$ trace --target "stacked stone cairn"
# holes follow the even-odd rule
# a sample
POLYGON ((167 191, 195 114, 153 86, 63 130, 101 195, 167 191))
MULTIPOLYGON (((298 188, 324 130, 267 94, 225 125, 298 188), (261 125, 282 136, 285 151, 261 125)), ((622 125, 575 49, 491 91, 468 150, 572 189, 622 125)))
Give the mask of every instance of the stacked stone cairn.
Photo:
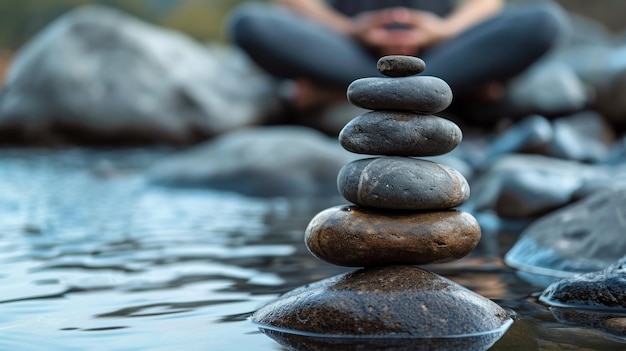
POLYGON ((360 154, 382 156, 361 158, 344 166, 338 174, 338 188, 343 197, 354 204, 326 209, 314 217, 305 231, 305 244, 316 257, 336 265, 365 268, 333 277, 293 290, 258 310, 252 318, 264 332, 279 341, 284 340, 284 332, 320 336, 449 338, 456 335, 482 335, 479 342, 490 344, 499 338, 510 323, 509 315, 495 303, 445 278, 414 266, 425 264, 447 262, 467 256, 475 247, 480 239, 480 226, 471 214, 455 209, 469 199, 469 184, 459 172, 442 164, 415 158, 445 154, 460 144, 462 137, 461 129, 449 120, 432 115, 448 107, 452 99, 451 89, 442 79, 428 76, 418 76, 426 67, 420 58, 401 56, 385 56, 378 61, 378 69, 385 77, 365 78, 354 81, 348 88, 348 101, 359 107, 372 110, 351 120, 338 135, 341 145, 349 151, 360 154), (491 339, 485 340, 484 335, 490 335, 491 339))

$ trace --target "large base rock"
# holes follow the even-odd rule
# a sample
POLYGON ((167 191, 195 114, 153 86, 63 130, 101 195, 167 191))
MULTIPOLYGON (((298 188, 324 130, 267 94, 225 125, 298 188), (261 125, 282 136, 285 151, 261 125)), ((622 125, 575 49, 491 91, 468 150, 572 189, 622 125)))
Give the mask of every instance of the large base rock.
POLYGON ((291 291, 263 307, 252 316, 252 320, 259 324, 260 328, 295 334, 323 337, 340 337, 435 338, 464 337, 504 332, 512 321, 506 311, 493 302, 445 278, 413 266, 386 266, 375 268, 369 268, 329 278, 291 291))
POLYGON ((147 24, 118 11, 98 6, 87 6, 67 13, 51 24, 24 46, 16 55, 6 77, 6 86, 0 95, 0 141, 5 142, 52 142, 75 141, 88 143, 140 142, 166 142, 185 143, 199 140, 239 127, 257 123, 271 102, 272 84, 267 76, 257 74, 241 53, 234 50, 210 50, 182 34, 147 24))

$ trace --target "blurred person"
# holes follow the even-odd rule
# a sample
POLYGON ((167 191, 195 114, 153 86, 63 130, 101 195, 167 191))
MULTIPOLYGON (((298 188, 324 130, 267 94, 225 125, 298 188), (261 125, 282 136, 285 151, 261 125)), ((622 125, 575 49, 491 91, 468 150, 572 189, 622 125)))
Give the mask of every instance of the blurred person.
POLYGON ((355 79, 380 75, 376 68, 376 62, 381 56, 396 54, 418 56, 427 63, 424 74, 439 77, 450 85, 455 97, 453 106, 479 106, 498 102, 504 96, 506 83, 529 67, 551 49, 560 38, 559 7, 551 3, 534 3, 506 6, 502 0, 333 0, 278 0, 273 3, 245 3, 235 10, 230 19, 229 34, 234 43, 243 49, 254 62, 269 73, 288 82, 284 87, 289 87, 285 96, 293 110, 301 111, 345 100, 346 87, 355 79))

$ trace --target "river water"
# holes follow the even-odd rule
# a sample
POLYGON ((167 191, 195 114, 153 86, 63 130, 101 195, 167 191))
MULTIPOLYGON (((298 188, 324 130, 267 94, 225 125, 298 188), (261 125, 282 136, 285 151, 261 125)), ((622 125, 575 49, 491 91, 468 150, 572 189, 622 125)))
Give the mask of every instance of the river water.
MULTIPOLYGON (((283 350, 281 346, 260 332, 247 318, 254 310, 284 291, 349 270, 319 261, 308 253, 303 243, 303 232, 310 219, 322 209, 346 202, 339 198, 289 200, 285 199, 256 199, 204 189, 175 189, 151 185, 145 178, 146 168, 174 150, 148 149, 88 150, 0 149, 0 350, 283 350)), ((519 278, 514 271, 502 264, 500 257, 515 240, 515 233, 503 233, 497 237, 484 237, 474 253, 461 261, 425 267, 450 278, 509 309, 515 315, 515 323, 492 350, 626 350, 626 341, 596 329, 559 323, 548 308, 538 303, 535 298, 542 289, 519 278)))

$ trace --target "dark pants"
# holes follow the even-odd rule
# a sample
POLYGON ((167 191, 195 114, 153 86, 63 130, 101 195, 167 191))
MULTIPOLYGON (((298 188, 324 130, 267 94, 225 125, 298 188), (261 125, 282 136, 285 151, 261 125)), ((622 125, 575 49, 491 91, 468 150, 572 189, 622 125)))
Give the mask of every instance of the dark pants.
MULTIPOLYGON (((281 78, 305 78, 321 85, 345 88, 355 79, 380 75, 376 69, 377 57, 355 40, 280 6, 255 3, 248 3, 237 9, 230 18, 229 33, 232 40, 245 51, 261 67, 271 74, 281 78)), ((426 70, 423 74, 442 78, 450 85, 456 97, 461 97, 488 82, 505 82, 520 73, 544 54, 555 44, 561 32, 559 8, 554 4, 536 3, 506 8, 499 14, 478 24, 459 35, 424 51, 419 55, 426 63, 426 70)))

